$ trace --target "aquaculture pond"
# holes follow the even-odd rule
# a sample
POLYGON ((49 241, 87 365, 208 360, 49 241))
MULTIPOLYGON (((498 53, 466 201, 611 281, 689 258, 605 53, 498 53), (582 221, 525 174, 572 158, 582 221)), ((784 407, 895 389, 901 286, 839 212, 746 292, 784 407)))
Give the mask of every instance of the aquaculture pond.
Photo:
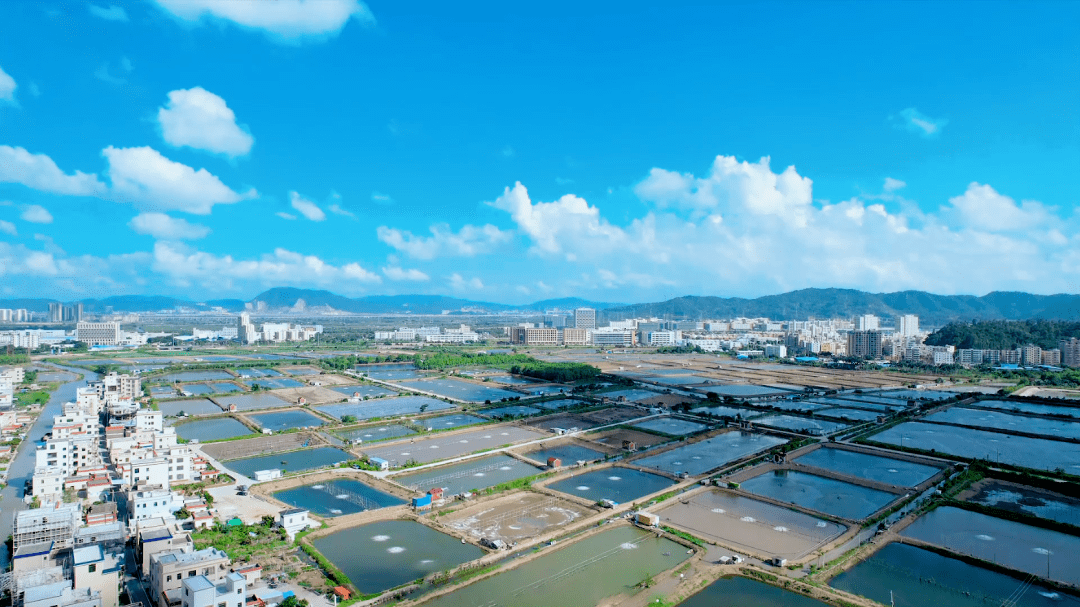
POLYGON ((849 424, 818 419, 814 419, 785 415, 775 415, 755 419, 754 424, 782 429, 805 434, 828 434, 844 428, 849 424))
POLYGON ((728 384, 726 385, 710 385, 700 390, 703 391, 711 391, 723 396, 744 397, 773 395, 788 392, 788 390, 773 388, 765 386, 746 384, 728 384))
POLYGON ((600 451, 572 443, 568 443, 560 445, 546 447, 526 452, 522 455, 545 465, 550 457, 560 458, 564 465, 569 465, 579 461, 596 461, 605 457, 605 453, 600 451))
POLYGON ((341 386, 329 387, 329 389, 339 393, 346 397, 351 397, 358 396, 362 398, 369 398, 396 395, 397 392, 382 386, 371 384, 365 384, 361 385, 341 386))
POLYGON ((556 410, 577 407, 582 405, 583 401, 572 399, 559 399, 547 401, 529 403, 534 406, 549 410, 556 410))
POLYGON ((256 384, 262 389, 277 389, 302 387, 304 384, 297 380, 284 377, 265 377, 263 378, 246 379, 241 382, 252 389, 256 384))
POLYGON ((940 472, 941 468, 878 455, 837 448, 821 447, 793 461, 798 464, 817 467, 840 473, 878 482, 908 487, 915 487, 940 472))
POLYGON ((374 366, 358 366, 357 371, 373 379, 384 381, 396 381, 416 379, 427 376, 427 374, 418 370, 410 364, 406 366, 395 366, 378 368, 374 366))
POLYGON ((592 471, 581 474, 577 474, 548 485, 550 489, 594 501, 608 499, 618 503, 631 502, 646 495, 658 492, 673 485, 674 481, 666 477, 627 468, 613 467, 605 469, 592 471))
POLYGON ((534 415, 540 412, 539 408, 523 405, 513 405, 489 409, 485 409, 478 412, 484 415, 491 417, 501 417, 506 416, 521 417, 534 415))
POLYGON ((978 483, 976 492, 967 501, 994 507, 1014 512, 1027 514, 1080 527, 1080 499, 1066 496, 1040 489, 989 479, 978 483))
POLYGON ((195 384, 187 384, 180 387, 180 392, 186 396, 196 396, 213 394, 214 390, 208 384, 202 383, 197 383, 195 384))
POLYGON ((244 389, 231 382, 217 382, 209 384, 213 393, 217 394, 243 391, 244 389))
POLYGON ((804 400, 792 401, 783 400, 779 401, 768 402, 767 405, 776 409, 787 411, 809 412, 824 409, 829 407, 829 405, 804 400))
POLYGON ((758 416, 763 415, 762 411, 718 405, 719 406, 704 406, 691 409, 689 412, 700 415, 711 415, 717 417, 724 417, 745 419, 749 419, 758 416))
POLYGON ((605 597, 631 591, 644 580, 676 567, 691 556, 682 545, 631 526, 619 526, 569 544, 544 548, 545 553, 516 567, 434 599, 424 604, 440 607, 512 606, 517 607, 594 607, 603 603, 605 597))
POLYGON ((677 447, 659 454, 635 460, 635 465, 651 468, 668 473, 685 472, 691 475, 698 475, 742 458, 785 443, 785 439, 768 435, 739 431, 730 431, 705 440, 677 447))
POLYGON ((338 431, 337 434, 343 439, 349 441, 361 441, 365 443, 375 441, 384 440, 417 434, 415 431, 403 425, 395 424, 382 426, 362 428, 338 431))
POLYGON ((316 515, 333 517, 404 504, 406 501, 376 489, 359 481, 350 479, 336 479, 274 492, 274 497, 281 501, 294 507, 307 509, 316 515))
POLYGON ((392 479, 402 485, 421 491, 439 487, 444 488, 448 496, 481 489, 538 474, 542 470, 532 465, 504 454, 499 454, 470 460, 454 464, 427 469, 417 472, 398 475, 392 479))
POLYGON ((175 383, 176 382, 192 382, 199 381, 228 380, 234 377, 225 371, 186 371, 174 373, 152 378, 146 381, 175 383))
POLYGON ((485 554, 479 547, 461 541, 417 522, 408 520, 396 520, 371 523, 341 530, 312 540, 313 546, 349 578, 361 593, 367 594, 380 592, 424 577, 432 573, 451 569, 465 562, 479 558, 485 554))
POLYGON ((893 406, 888 406, 880 404, 860 402, 835 398, 831 398, 818 397, 805 402, 810 402, 835 407, 843 407, 848 408, 852 407, 883 412, 891 412, 903 409, 905 407, 893 406))
POLYGON ((885 605, 893 604, 897 607, 983 607, 987 605, 1010 605, 1018 607, 1080 606, 1080 600, 1072 596, 1038 585, 1025 589, 1020 579, 917 547, 898 543, 890 543, 859 564, 835 577, 830 583, 832 587, 869 598, 885 605))
POLYGON ((630 402, 634 402, 651 398, 662 395, 661 393, 640 389, 626 389, 596 394, 597 397, 606 397, 615 400, 622 398, 630 402))
POLYGON ((943 400, 957 396, 957 394, 952 392, 925 390, 895 390, 876 393, 881 396, 905 400, 923 400, 934 401, 943 400))
POLYGON ((1052 405, 1022 402, 997 400, 982 400, 974 403, 974 406, 989 408, 1008 411, 1015 411, 1036 414, 1074 417, 1080 419, 1080 407, 1061 405, 1052 405))
POLYGON ((324 421, 311 413, 303 410, 291 410, 259 414, 248 416, 261 427, 275 431, 281 431, 304 427, 315 427, 324 425, 324 421))
POLYGON ((742 482, 741 489, 754 494, 849 520, 862 520, 897 499, 898 495, 829 478, 793 470, 774 470, 742 482))
POLYGON ((951 406, 949 409, 931 414, 923 419, 927 422, 941 422, 954 423, 983 428, 993 428, 1008 431, 1021 431, 1026 433, 1044 435, 1050 437, 1061 437, 1075 439, 1080 439, 1080 423, 1042 418, 1025 415, 1018 415, 997 411, 990 411, 951 406))
POLYGON ((777 607, 822 607, 828 604, 778 587, 741 577, 725 577, 717 580, 701 591, 678 604, 678 607, 756 607, 760 606, 777 607))
POLYGON ((539 380, 513 375, 497 375, 495 376, 488 376, 488 379, 500 383, 510 385, 525 385, 537 382, 539 380))
POLYGON ((453 414, 449 415, 437 416, 415 421, 417 424, 431 430, 442 430, 482 423, 489 420, 482 417, 466 414, 453 414))
POLYGON ((182 412, 185 415, 197 415, 218 414, 222 413, 222 409, 209 399, 202 398, 200 399, 182 399, 163 401, 158 402, 158 407, 164 416, 169 417, 179 416, 182 412))
POLYGON ((937 545, 959 553, 998 563, 1012 569, 1044 577, 1055 580, 1071 584, 1080 584, 1080 559, 1075 558, 1080 552, 1080 538, 1055 531, 1044 529, 957 508, 945 506, 932 510, 901 531, 902 536, 937 545))
POLYGON ((223 463, 226 467, 242 475, 253 477, 255 472, 262 470, 279 469, 290 472, 295 472, 325 467, 356 458, 343 450, 330 447, 317 447, 310 449, 234 460, 223 463))
POLYGON ((225 439, 252 434, 254 432, 235 419, 227 417, 221 418, 190 421, 178 424, 174 426, 179 437, 189 440, 197 440, 202 442, 225 439))
POLYGON ((862 409, 837 408, 832 409, 825 409, 817 411, 818 415, 842 420, 859 421, 874 421, 883 412, 860 410, 862 409))
POLYGON ((451 378, 442 379, 423 379, 398 382, 401 386, 416 390, 428 392, 447 397, 470 402, 483 402, 489 400, 493 402, 506 398, 521 397, 520 393, 489 385, 478 384, 451 378))
POLYGON ((405 416, 426 412, 432 412, 455 408, 454 404, 424 396, 403 396, 403 397, 379 399, 357 403, 345 403, 315 407, 319 411, 340 419, 346 415, 350 415, 359 419, 364 419, 405 416))
POLYGON ((276 377, 281 376, 281 373, 276 370, 268 368, 244 368, 242 369, 237 369, 236 372, 241 378, 276 377))
POLYGON ((684 436, 690 434, 707 430, 708 426, 704 424, 673 418, 659 418, 648 420, 634 424, 630 427, 666 434, 670 436, 684 436))
POLYGON ((983 459, 1036 469, 1053 470, 1060 468, 1073 474, 1080 474, 1080 445, 1052 440, 1017 436, 962 427, 944 426, 921 422, 905 422, 870 437, 874 441, 954 455, 966 458, 983 459))
POLYGON ((292 404, 272 394, 264 393, 258 393, 256 394, 247 394, 216 397, 217 401, 226 408, 235 405, 238 411, 254 410, 289 406, 292 404))

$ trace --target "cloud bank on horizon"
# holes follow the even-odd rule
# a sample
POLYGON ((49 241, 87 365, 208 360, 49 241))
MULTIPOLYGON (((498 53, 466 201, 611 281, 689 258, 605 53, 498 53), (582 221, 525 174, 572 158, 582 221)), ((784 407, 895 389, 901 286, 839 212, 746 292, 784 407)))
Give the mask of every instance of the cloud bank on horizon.
MULTIPOLYGON (((191 298, 246 297, 271 286, 325 288, 344 294, 435 293, 506 302, 565 296, 637 302, 688 294, 754 296, 809 287, 844 287, 875 291, 916 289, 948 294, 1014 290, 1047 293, 1075 291, 1080 280, 1080 219, 1072 174, 1080 158, 1080 130, 1074 122, 1033 124, 1034 108, 1019 104, 1004 118, 999 105, 977 96, 905 88, 882 76, 852 76, 842 68, 819 75, 835 85, 835 107, 811 96, 725 102, 731 83, 695 83, 695 96, 673 92, 663 99, 619 96, 638 48, 598 83, 578 69, 580 54, 529 56, 529 43, 558 39, 558 24, 538 18, 522 42, 473 29, 467 14, 434 29, 431 21, 388 7, 377 22, 369 7, 355 0, 279 0, 270 12, 204 0, 157 0, 156 5, 91 5, 67 17, 97 24, 67 41, 49 32, 58 15, 22 3, 0 6, 0 32, 32 52, 0 56, 0 296, 76 298, 128 293, 175 294, 191 298), (552 107, 542 92, 535 101, 517 93, 538 87, 553 69, 582 90, 561 100, 559 121, 548 122, 552 107), (32 50, 50 42, 86 56, 64 64, 32 50), (489 84, 485 76, 504 68, 531 75, 539 82, 489 84), (477 37, 489 47, 506 51, 479 57, 453 43, 477 37), (127 66, 123 79, 93 78, 97 70, 119 59, 127 66), (433 105, 427 92, 456 81, 433 105), (847 88, 866 89, 870 102, 846 94, 847 88), (429 70, 433 60, 450 73, 429 70)), ((691 71, 708 63, 684 45, 641 49, 657 61, 687 60, 691 71)), ((1005 19, 987 8, 959 3, 944 12, 959 21, 1005 19)), ((1059 79, 1047 83, 1048 94, 1075 113, 1077 83, 1059 79)), ((910 84, 933 58, 912 56, 903 67, 910 84)), ((986 69, 975 73, 985 79, 1003 77, 986 69)), ((882 8, 863 6, 867 20, 882 8)))

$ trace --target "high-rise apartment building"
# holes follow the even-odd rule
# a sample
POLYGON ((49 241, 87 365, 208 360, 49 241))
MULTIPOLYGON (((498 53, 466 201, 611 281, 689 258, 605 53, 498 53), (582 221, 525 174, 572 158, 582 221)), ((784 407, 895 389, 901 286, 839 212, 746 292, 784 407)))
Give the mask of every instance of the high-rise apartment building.
POLYGON ((574 328, 592 330, 596 328, 596 313, 595 309, 582 307, 574 310, 574 328))
POLYGON ((878 331, 853 331, 847 335, 847 355, 856 358, 875 359, 882 357, 882 346, 881 333, 878 331))
POLYGON ((1059 341, 1060 359, 1062 365, 1072 367, 1080 367, 1080 339, 1075 338, 1059 341))
POLYGON ((238 318, 237 331, 238 329, 238 339, 241 343, 248 344, 254 343, 259 339, 259 335, 255 330, 255 326, 251 321, 250 314, 246 312, 242 312, 238 318))
POLYGON ((917 335, 919 332, 919 317, 916 315, 904 315, 899 317, 897 331, 902 336, 909 337, 917 335))
POLYGON ((870 314, 857 317, 855 323, 857 331, 875 331, 879 329, 880 325, 880 320, 876 315, 870 314))

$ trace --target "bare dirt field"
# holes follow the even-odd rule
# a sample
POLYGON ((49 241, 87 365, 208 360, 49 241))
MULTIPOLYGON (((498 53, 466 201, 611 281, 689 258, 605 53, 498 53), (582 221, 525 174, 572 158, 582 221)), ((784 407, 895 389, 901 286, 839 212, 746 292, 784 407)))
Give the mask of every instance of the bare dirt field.
POLYGON ((608 430, 593 434, 587 435, 586 438, 606 446, 616 448, 621 450, 624 440, 628 440, 634 442, 639 450, 646 447, 649 447, 667 442, 672 439, 645 432, 620 428, 608 430))
POLYGON ((682 497, 678 500, 671 500, 671 505, 657 512, 666 523, 686 530, 697 536, 760 558, 775 556, 796 560, 805 556, 817 548, 837 538, 847 531, 846 526, 824 519, 720 490, 715 489, 696 492, 690 497, 682 497))
MULTIPOLYGON (((297 403, 299 398, 303 397, 309 405, 315 405, 335 403, 345 400, 346 396, 333 390, 323 387, 316 387, 309 386, 298 388, 288 388, 273 390, 272 393, 290 403, 297 403)), ((321 376, 315 376, 314 377, 321 378, 321 376)))
POLYGON ((644 417, 648 415, 645 411, 632 407, 617 406, 579 414, 580 418, 591 422, 595 422, 599 425, 610 425, 644 417))
POLYGON ((477 540, 481 538, 498 539, 513 544, 554 530, 594 512, 571 501, 537 493, 522 492, 471 506, 437 518, 438 522, 452 530, 477 540))
POLYGON ((223 461, 272 453, 299 449, 306 443, 311 445, 324 443, 313 433, 307 432, 270 435, 255 438, 201 445, 202 451, 217 460, 223 461))

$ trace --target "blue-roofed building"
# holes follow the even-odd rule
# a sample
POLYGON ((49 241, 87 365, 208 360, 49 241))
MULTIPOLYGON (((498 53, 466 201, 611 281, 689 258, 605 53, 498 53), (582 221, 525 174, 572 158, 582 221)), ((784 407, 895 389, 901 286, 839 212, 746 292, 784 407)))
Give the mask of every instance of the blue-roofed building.
POLYGON ((35 570, 56 565, 55 555, 53 553, 55 542, 51 541, 47 541, 38 543, 21 545, 15 552, 13 559, 13 570, 17 572, 35 570))

